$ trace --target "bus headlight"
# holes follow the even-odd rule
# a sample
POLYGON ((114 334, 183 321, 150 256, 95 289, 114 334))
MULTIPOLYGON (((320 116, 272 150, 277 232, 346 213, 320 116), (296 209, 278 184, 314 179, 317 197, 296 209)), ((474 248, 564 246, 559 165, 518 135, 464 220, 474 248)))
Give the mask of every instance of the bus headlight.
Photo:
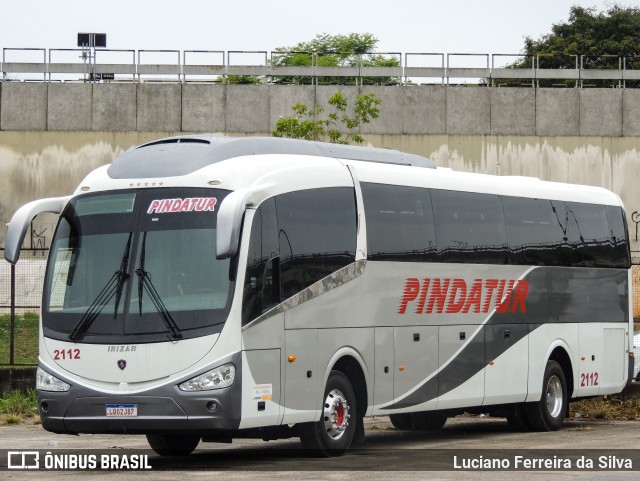
POLYGON ((55 391, 62 392, 69 391, 71 386, 67 383, 59 379, 38 367, 36 374, 36 387, 38 390, 49 391, 55 391))
POLYGON ((179 385, 179 388, 184 391, 199 391, 212 390, 224 388, 231 386, 234 382, 235 378, 235 373, 236 367, 232 364, 225 364, 214 369, 208 372, 191 379, 179 385))

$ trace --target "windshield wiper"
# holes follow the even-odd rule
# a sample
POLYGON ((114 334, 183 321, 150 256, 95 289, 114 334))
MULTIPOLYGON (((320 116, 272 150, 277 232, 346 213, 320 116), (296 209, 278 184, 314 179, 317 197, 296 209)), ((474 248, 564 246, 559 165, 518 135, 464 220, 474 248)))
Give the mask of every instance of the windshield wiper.
POLYGON ((142 245, 141 248, 139 268, 135 271, 139 278, 138 285, 139 315, 142 316, 142 300, 143 292, 146 291, 158 313, 159 313, 171 335, 171 339, 181 339, 183 336, 178 326, 163 302, 152 282, 149 274, 145 269, 146 238, 148 232, 144 232, 142 245))
POLYGON ((129 233, 129 237, 126 246, 125 251, 122 257, 119 270, 114 273, 86 311, 69 336, 70 340, 75 341, 79 340, 96 319, 103 309, 111 300, 115 296, 114 320, 117 316, 117 313, 124 285, 129 277, 127 273, 132 237, 132 233, 129 233))

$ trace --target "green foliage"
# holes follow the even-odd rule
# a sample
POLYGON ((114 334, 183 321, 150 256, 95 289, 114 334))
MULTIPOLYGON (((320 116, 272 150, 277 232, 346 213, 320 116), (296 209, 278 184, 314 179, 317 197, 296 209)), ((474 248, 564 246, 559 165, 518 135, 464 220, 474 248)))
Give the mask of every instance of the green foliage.
POLYGON ((291 107, 295 115, 288 117, 280 118, 272 135, 276 137, 282 137, 318 141, 326 140, 332 143, 345 144, 353 143, 362 144, 364 139, 357 131, 361 124, 365 124, 378 117, 381 100, 374 94, 359 94, 356 99, 352 114, 349 113, 348 101, 338 90, 328 101, 328 105, 333 108, 324 119, 319 116, 325 111, 321 106, 315 105, 310 108, 306 105, 300 103, 291 107))
MULTIPOLYGON (((315 61, 318 67, 400 67, 400 59, 373 53, 377 47, 378 39, 370 33, 359 34, 351 33, 347 35, 334 35, 322 34, 307 42, 300 42, 294 46, 277 48, 276 53, 272 60, 272 66, 313 66, 315 61)), ((371 78, 364 77, 362 80, 363 84, 398 84, 401 79, 393 77, 371 78)), ((311 84, 311 77, 296 77, 288 76, 275 79, 275 83, 311 84)), ((355 77, 321 77, 320 82, 334 84, 355 84, 355 77)))
MULTIPOLYGON (((562 53, 568 55, 578 55, 601 56, 607 55, 622 56, 634 56, 640 53, 640 9, 636 8, 614 5, 604 12, 598 12, 595 7, 587 8, 576 6, 571 7, 568 23, 554 23, 551 33, 544 36, 537 40, 527 37, 525 41, 525 52, 529 55, 562 53)), ((595 58, 589 60, 593 66, 597 67, 604 60, 595 58)), ((561 62, 558 67, 562 66, 561 62)))
POLYGON ((29 389, 25 392, 19 391, 14 391, 4 394, 0 399, 0 415, 7 416, 11 416, 26 417, 33 416, 38 413, 37 406, 37 393, 35 389, 29 389))
MULTIPOLYGON (((38 338, 38 313, 28 312, 21 315, 16 315, 15 324, 14 343, 14 364, 21 365, 37 364, 38 338)), ((10 360, 9 346, 10 344, 10 317, 7 313, 6 315, 0 315, 0 364, 8 364, 10 360)))
POLYGON ((570 404, 571 418, 613 420, 631 420, 636 421, 640 420, 640 398, 630 395, 611 395, 590 399, 581 400, 570 404))
POLYGON ((226 75, 228 76, 216 78, 215 83, 238 84, 258 84, 266 82, 263 77, 251 75, 226 75))
MULTIPOLYGON (((552 26, 551 33, 544 35, 540 39, 525 38, 524 54, 528 56, 510 66, 516 68, 531 68, 534 57, 539 56, 539 68, 558 69, 576 68, 576 56, 583 56, 583 68, 594 69, 619 69, 619 57, 626 57, 626 68, 640 68, 640 8, 622 6, 614 4, 603 11, 598 11, 595 7, 587 8, 574 5, 570 9, 569 20, 565 23, 557 23, 552 26)), ((611 81, 600 80, 595 86, 612 86, 611 81)))

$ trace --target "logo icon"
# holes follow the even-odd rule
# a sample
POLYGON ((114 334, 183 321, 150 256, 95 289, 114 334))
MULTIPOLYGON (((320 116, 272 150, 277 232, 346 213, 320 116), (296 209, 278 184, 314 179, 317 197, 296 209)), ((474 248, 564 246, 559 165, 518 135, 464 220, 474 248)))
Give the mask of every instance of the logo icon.
POLYGON ((7 464, 8 469, 39 469, 40 465, 39 458, 41 454, 37 451, 8 451, 7 456, 8 466, 7 464))
POLYGON ((117 361, 117 364, 120 370, 124 370, 125 369, 127 364, 126 360, 122 359, 121 359, 117 361))

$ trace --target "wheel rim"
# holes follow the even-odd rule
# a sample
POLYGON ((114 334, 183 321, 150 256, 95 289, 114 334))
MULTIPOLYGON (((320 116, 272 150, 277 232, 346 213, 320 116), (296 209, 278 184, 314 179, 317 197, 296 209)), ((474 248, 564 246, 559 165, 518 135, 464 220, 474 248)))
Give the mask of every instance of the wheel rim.
POLYGON ((560 415, 563 403, 563 393, 561 381, 557 376, 553 375, 550 378, 547 384, 546 393, 546 399, 547 409, 551 417, 556 418, 560 415))
POLYGON ((344 395, 340 390, 335 389, 329 392, 325 400, 323 414, 324 424, 327 434, 333 439, 338 439, 343 436, 349 424, 350 414, 350 407, 344 395))

